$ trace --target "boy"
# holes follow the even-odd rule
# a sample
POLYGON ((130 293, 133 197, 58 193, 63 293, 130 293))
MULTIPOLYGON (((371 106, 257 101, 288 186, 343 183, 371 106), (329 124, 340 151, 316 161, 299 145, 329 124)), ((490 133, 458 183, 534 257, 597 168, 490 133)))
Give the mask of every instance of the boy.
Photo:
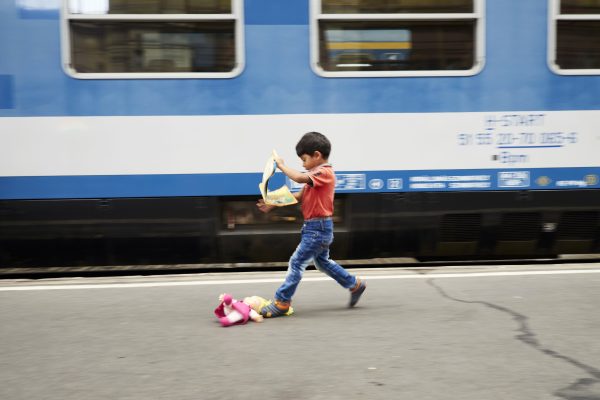
MULTIPOLYGON (((290 259, 287 274, 284 282, 275 293, 274 301, 262 308, 260 314, 266 317, 277 317, 286 314, 290 308, 291 300, 302 278, 303 273, 309 262, 313 261, 317 269, 334 279, 343 287, 350 290, 350 307, 355 307, 367 285, 357 277, 351 275, 337 263, 329 258, 329 247, 333 240, 333 223, 332 219, 335 182, 335 175, 332 167, 328 162, 331 146, 329 140, 323 135, 317 132, 309 132, 302 137, 296 146, 296 152, 302 161, 303 166, 308 172, 300 172, 286 166, 280 157, 274 158, 278 168, 293 181, 304 184, 302 190, 294 194, 297 199, 301 203, 304 222, 301 232, 301 241, 290 259)), ((260 199, 256 206, 263 212, 268 212, 276 207, 267 205, 260 199)))

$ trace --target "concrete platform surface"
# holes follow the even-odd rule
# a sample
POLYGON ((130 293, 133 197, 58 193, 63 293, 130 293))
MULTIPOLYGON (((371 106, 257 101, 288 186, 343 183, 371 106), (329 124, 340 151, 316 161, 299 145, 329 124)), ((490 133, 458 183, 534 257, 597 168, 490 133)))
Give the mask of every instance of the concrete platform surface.
POLYGON ((600 264, 563 264, 536 266, 505 266, 351 270, 369 282, 363 298, 355 309, 347 309, 348 293, 333 281, 316 271, 307 271, 294 300, 295 315, 222 329, 213 314, 220 293, 229 292, 240 298, 251 295, 271 296, 285 275, 281 272, 35 280, 0 280, 0 400, 69 399, 206 399, 295 399, 526 400, 543 399, 600 400, 600 264))

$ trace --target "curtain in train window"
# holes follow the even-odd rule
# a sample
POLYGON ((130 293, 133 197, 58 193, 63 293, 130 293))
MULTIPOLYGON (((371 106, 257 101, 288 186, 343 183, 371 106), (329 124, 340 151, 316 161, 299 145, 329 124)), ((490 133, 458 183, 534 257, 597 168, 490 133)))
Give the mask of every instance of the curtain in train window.
POLYGON ((600 74, 600 0, 553 0, 550 5, 553 17, 551 22, 555 31, 554 49, 550 48, 553 57, 553 68, 560 73, 600 74))
POLYGON ((67 40, 63 44, 63 61, 71 75, 80 78, 116 78, 179 77, 214 78, 234 76, 242 64, 240 12, 241 0, 68 0, 63 23, 63 27, 67 33, 67 40))
POLYGON ((326 76, 380 76, 429 75, 470 75, 477 72, 483 62, 483 3, 478 0, 391 0, 387 1, 367 0, 313 0, 312 7, 318 11, 312 14, 317 17, 312 22, 315 33, 312 38, 318 42, 312 48, 317 57, 313 59, 313 65, 326 76))

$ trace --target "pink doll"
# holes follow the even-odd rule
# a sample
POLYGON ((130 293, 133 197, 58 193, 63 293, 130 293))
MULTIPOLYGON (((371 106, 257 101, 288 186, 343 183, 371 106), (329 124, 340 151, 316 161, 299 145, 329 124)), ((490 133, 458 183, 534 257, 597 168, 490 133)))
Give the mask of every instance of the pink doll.
POLYGON ((263 316, 257 312, 248 304, 243 301, 239 301, 235 299, 229 294, 221 294, 219 297, 220 304, 214 311, 215 315, 219 318, 221 325, 225 327, 237 324, 245 324, 250 319, 256 322, 262 322, 263 316))

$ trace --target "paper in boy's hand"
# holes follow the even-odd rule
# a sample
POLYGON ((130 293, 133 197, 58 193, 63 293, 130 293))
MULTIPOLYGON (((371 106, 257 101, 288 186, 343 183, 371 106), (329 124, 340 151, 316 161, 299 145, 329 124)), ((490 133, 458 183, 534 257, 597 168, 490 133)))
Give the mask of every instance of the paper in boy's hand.
POLYGON ((274 174, 277 167, 274 157, 278 155, 273 149, 273 154, 268 159, 264 169, 262 181, 259 185, 260 191, 265 204, 276 206, 285 206, 298 203, 296 199, 290 191, 288 187, 285 185, 278 189, 273 191, 268 191, 268 184, 269 180, 274 174))

